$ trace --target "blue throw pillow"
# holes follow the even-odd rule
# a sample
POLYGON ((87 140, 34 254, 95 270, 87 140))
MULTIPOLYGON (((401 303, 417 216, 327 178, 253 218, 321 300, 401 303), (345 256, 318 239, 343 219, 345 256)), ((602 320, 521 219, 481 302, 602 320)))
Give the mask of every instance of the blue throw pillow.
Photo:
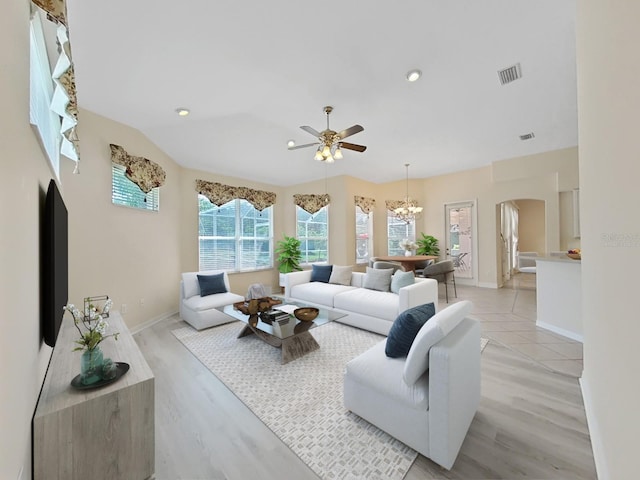
POLYGON ((333 265, 316 265, 312 265, 311 282, 319 282, 328 283, 331 276, 333 265))
POLYGON ((417 306, 400 313, 394 322, 389 332, 386 343, 385 350, 386 357, 394 358, 404 357, 407 356, 413 342, 420 329, 431 317, 435 315, 435 308, 434 303, 429 303, 417 306))
POLYGON ((201 297, 207 296, 212 294, 223 293, 227 292, 226 286, 224 280, 224 273, 218 273, 220 274, 208 275, 197 275, 199 285, 200 289, 200 293, 201 297))

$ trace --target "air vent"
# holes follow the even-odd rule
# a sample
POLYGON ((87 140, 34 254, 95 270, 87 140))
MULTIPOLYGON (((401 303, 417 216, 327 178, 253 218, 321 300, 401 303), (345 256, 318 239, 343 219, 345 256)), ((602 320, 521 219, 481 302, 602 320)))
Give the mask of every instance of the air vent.
POLYGON ((517 64, 502 70, 499 70, 498 73, 501 85, 505 85, 514 81, 518 79, 522 78, 521 67, 519 63, 517 64))
POLYGON ((533 139, 535 136, 533 132, 529 133, 522 135, 519 136, 520 140, 524 141, 527 140, 533 139))

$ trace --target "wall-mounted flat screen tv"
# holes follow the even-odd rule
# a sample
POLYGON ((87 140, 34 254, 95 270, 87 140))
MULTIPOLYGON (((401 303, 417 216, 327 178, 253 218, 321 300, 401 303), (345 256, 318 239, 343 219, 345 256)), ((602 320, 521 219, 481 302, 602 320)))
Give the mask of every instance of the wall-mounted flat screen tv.
POLYGON ((64 308, 68 300, 68 212, 62 197, 57 187, 56 182, 52 179, 49 184, 45 202, 43 229, 42 269, 43 275, 41 287, 42 291, 42 310, 41 314, 42 330, 45 343, 54 348, 64 313, 64 308))

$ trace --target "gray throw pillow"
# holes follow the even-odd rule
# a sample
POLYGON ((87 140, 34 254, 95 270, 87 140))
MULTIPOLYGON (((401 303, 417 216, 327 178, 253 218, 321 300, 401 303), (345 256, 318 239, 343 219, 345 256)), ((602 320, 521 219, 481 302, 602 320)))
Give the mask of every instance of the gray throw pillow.
POLYGON ((352 272, 353 268, 350 266, 342 266, 334 265, 329 279, 329 283, 349 286, 351 283, 352 272))
POLYGON ((406 271, 397 270, 392 276, 390 289, 392 293, 398 294, 401 288, 415 283, 415 276, 413 271, 406 271))
POLYGON ((377 269, 366 267, 366 272, 363 281, 363 287, 369 289, 387 292, 389 291, 393 269, 377 269))

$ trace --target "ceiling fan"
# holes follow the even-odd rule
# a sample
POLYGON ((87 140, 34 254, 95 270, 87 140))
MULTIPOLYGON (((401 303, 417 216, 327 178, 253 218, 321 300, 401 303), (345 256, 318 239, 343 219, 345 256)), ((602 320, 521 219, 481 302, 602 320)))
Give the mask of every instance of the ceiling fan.
POLYGON ((327 127, 324 131, 320 132, 309 126, 301 126, 300 128, 318 138, 318 142, 301 145, 296 145, 288 147, 289 150, 293 150, 318 145, 314 159, 329 163, 333 163, 335 159, 343 159, 342 148, 362 152, 366 150, 366 146, 349 143, 342 141, 345 138, 365 130, 362 126, 357 124, 339 132, 331 130, 329 126, 329 116, 333 109, 332 105, 323 108, 327 118, 327 127))

